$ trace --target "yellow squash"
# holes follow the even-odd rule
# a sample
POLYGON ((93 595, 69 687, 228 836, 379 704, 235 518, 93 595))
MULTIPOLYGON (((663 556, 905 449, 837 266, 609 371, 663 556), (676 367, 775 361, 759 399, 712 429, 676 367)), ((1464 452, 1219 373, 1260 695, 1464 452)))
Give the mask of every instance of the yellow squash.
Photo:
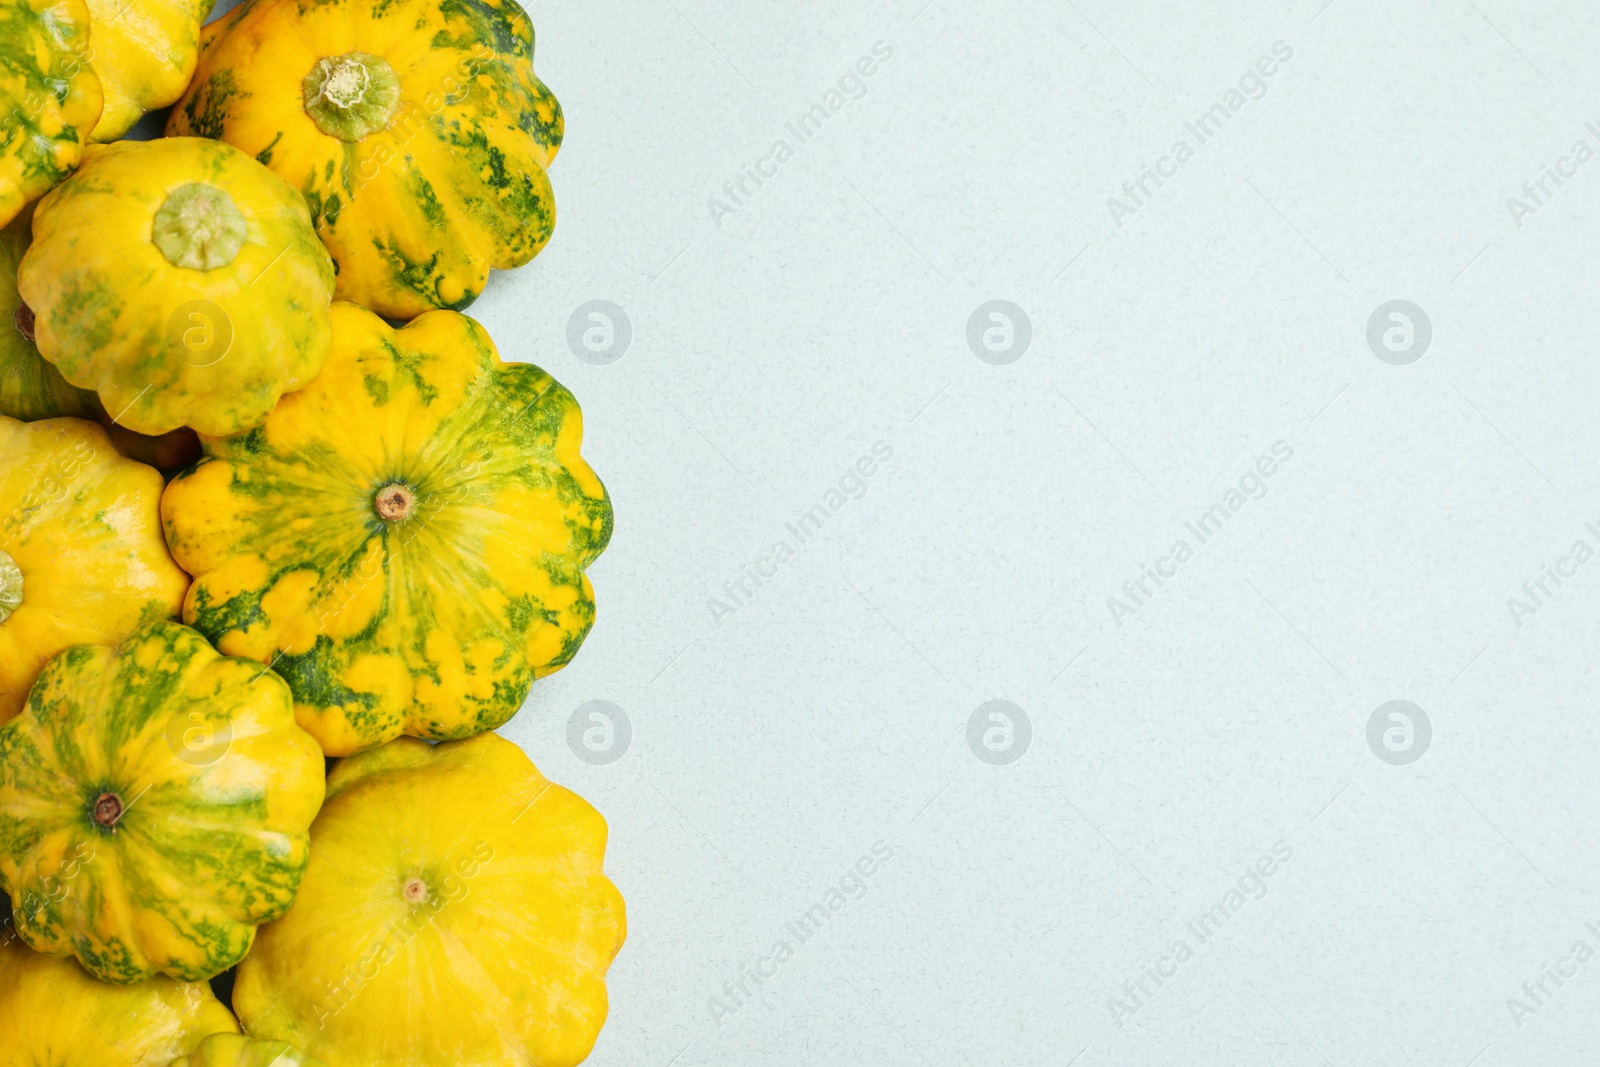
POLYGON ((264 167, 231 146, 192 137, 91 147, 80 170, 41 201, 34 212, 33 240, 20 266, 17 286, 33 313, 35 339, 41 354, 73 385, 95 391, 116 422, 136 432, 157 436, 185 425, 204 433, 231 434, 260 424, 282 393, 303 387, 323 365, 331 339, 332 262, 314 234, 304 202, 293 189, 264 167))
POLYGON ((71 386, 40 354, 34 342, 34 318, 32 310, 22 302, 16 287, 17 268, 31 241, 32 205, 0 231, 0 415, 26 421, 63 416, 92 418, 106 429, 116 449, 122 454, 167 472, 183 467, 199 456, 199 444, 193 432, 185 428, 157 437, 146 437, 114 423, 94 393, 71 386))
POLYGON ((104 143, 122 137, 145 112, 171 104, 182 95, 193 73, 197 59, 201 22, 214 5, 214 0, 87 0, 90 13, 93 66, 101 81, 105 97, 103 113, 93 130, 92 141, 104 143))
POLYGON ((571 1067, 586 1058, 608 1013, 604 975, 625 937, 624 900, 602 871, 607 825, 582 798, 545 779, 517 746, 493 734, 432 746, 408 737, 337 763, 328 779, 328 801, 312 829, 313 855, 299 898, 286 917, 262 929, 255 949, 239 967, 233 1005, 251 1035, 286 1041, 336 1067, 459 1067, 571 1067))
POLYGON ((7 924, 0 927, 0 1067, 103 1065, 110 1067, 166 1067, 176 1057, 190 1053, 210 1033, 238 1033, 238 1023, 205 983, 182 983, 163 977, 128 987, 98 983, 71 960, 39 954, 26 947, 7 924))
POLYGON ((10 222, 28 203, 64 179, 76 166, 103 107, 101 82, 90 62, 90 15, 84 0, 0 0, 0 134, 0 225, 10 222))
POLYGON ((167 538, 176 560, 197 579, 185 603, 184 619, 229 654, 267 662, 291 684, 301 725, 333 756, 348 755, 405 734, 455 740, 496 728, 515 714, 535 680, 570 662, 594 621, 593 589, 583 570, 602 552, 612 532, 612 509, 604 487, 580 453, 582 417, 573 395, 531 363, 503 363, 483 327, 455 311, 430 312, 397 331, 366 310, 341 302, 334 305, 335 347, 324 371, 309 387, 287 397, 258 430, 228 438, 203 438, 205 459, 170 483, 162 502, 167 538))
POLYGON ((31 210, 29 206, 0 232, 0 414, 25 421, 62 416, 94 418, 99 408, 93 393, 77 389, 66 382, 55 368, 41 357, 34 342, 34 323, 32 311, 21 300, 16 288, 17 268, 31 241, 31 210))
POLYGON ((324 761, 313 739, 295 725, 289 692, 281 679, 255 663, 221 657, 197 632, 173 622, 158 622, 127 637, 119 645, 79 644, 54 657, 40 674, 23 713, 0 728, 0 886, 11 895, 17 931, 33 948, 56 955, 75 954, 84 968, 102 981, 130 984, 160 973, 183 980, 207 980, 237 963, 249 949, 257 927, 288 910, 306 868, 309 827, 324 797, 324 761))
POLYGON ((522 266, 546 245, 555 223, 555 206, 546 170, 555 156, 564 131, 561 106, 533 70, 534 32, 527 13, 513 0, 248 0, 206 28, 193 84, 171 114, 167 133, 219 138, 243 149, 274 169, 307 197, 317 228, 339 266, 337 295, 394 319, 408 319, 433 308, 463 309, 482 292, 490 270, 522 266))
POLYGON ((118 642, 146 622, 170 618, 180 610, 189 579, 168 556, 157 518, 163 479, 155 470, 118 455, 99 425, 65 417, 26 424, 0 415, 0 641, 0 724, 17 715, 43 663, 68 646, 89 642, 118 642))
POLYGON ((230 1033, 218 1033, 208 1037, 189 1055, 173 1061, 169 1067, 326 1067, 322 1062, 306 1056, 285 1042, 260 1040, 230 1033))

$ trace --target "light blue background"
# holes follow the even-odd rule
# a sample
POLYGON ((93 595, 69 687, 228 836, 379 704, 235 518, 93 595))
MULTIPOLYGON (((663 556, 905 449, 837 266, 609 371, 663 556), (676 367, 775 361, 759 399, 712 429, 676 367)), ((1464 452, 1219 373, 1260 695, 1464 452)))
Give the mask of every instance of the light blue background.
POLYGON ((707 0, 536 2, 537 68, 566 108, 568 139, 552 171, 560 213, 554 241, 534 265, 496 278, 474 309, 509 357, 539 362, 573 389, 585 408, 586 453, 615 496, 616 540, 592 571, 600 621, 574 664, 541 684, 505 733, 610 820, 609 870, 629 901, 630 937, 611 974, 612 1015, 590 1062, 600 1067, 892 1064, 1562 1065, 1600 1058, 1600 961, 1590 961, 1519 1027, 1506 1003, 1600 924, 1595 654, 1600 645, 1600 562, 1590 563, 1518 628, 1506 602, 1600 520, 1600 361, 1596 361, 1600 162, 1590 162, 1519 228, 1506 204, 1600 121, 1600 23, 1591 4, 1489 0, 1234 2, 1064 0, 724 3, 707 0), (1147 604, 1116 626, 1106 605, 1281 440, 1294 456, 1147 604), (1106 205, 1281 40, 1294 55, 1136 214, 1116 225, 1106 205), (879 441, 894 457, 738 610, 717 619, 708 605, 879 441), (733 1014, 715 1019, 710 1006, 879 840, 895 855, 733 1014), (1431 718, 1432 746, 1418 763, 1391 767, 1367 748, 1367 717, 1389 699, 1414 700, 1431 718), (1432 319, 1432 347, 1409 367, 1381 363, 1366 344, 1367 317, 1391 299, 1415 301, 1432 319), (1007 367, 980 362, 966 344, 967 317, 989 299, 1013 300, 1032 320, 1032 347, 1007 367), (592 767, 567 748, 566 719, 588 700, 612 700, 631 718, 632 745, 618 762, 592 767), (968 715, 991 698, 1015 702, 1033 724, 1030 749, 1011 765, 982 763, 966 745, 968 715), (632 347, 606 367, 579 361, 565 341, 573 309, 595 298, 616 302, 632 321, 632 347), (807 144, 785 129, 882 40, 894 54, 807 144), (1204 946, 1185 931, 1279 841, 1293 854, 1204 946), (1119 1027, 1106 1004, 1183 937, 1195 953, 1119 1027), (782 137, 794 154, 729 218, 707 204, 782 137))

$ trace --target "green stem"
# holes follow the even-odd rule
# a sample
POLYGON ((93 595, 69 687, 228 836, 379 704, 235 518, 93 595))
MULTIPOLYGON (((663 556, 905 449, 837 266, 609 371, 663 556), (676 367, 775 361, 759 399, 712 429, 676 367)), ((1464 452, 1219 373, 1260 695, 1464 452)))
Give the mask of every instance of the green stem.
POLYGON ((218 187, 197 181, 179 187, 170 193, 154 217, 152 239, 167 260, 176 267, 207 271, 227 266, 236 258, 248 235, 248 223, 228 193, 218 187))
POLYGON ((323 133, 353 144, 386 127, 398 107, 400 99, 400 81, 391 65, 381 57, 361 52, 320 59, 302 83, 305 110, 323 133))

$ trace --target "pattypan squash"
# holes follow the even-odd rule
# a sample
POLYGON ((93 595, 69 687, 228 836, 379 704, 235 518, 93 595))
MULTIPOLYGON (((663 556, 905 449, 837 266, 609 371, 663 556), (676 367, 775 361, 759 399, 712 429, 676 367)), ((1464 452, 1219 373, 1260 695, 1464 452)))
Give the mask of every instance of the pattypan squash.
POLYGON ((0 415, 26 421, 70 415, 93 419, 105 428, 117 452, 164 471, 180 469, 198 457, 199 445, 193 431, 183 428, 155 438, 138 434, 113 422, 92 392, 71 386, 39 353, 34 341, 34 321, 32 309, 22 302, 16 287, 17 268, 31 241, 32 205, 0 231, 0 415))
POLYGON ((581 455, 581 414, 573 395, 533 364, 503 362, 484 328, 456 311, 429 312, 398 331, 370 312, 342 302, 334 306, 334 350, 322 374, 308 388, 286 396, 261 428, 229 438, 202 437, 203 459, 168 485, 162 504, 167 540, 177 562, 196 577, 182 616, 226 653, 270 664, 293 689, 300 721, 330 755, 348 755, 404 735, 457 740, 497 727, 515 714, 534 681, 572 659, 594 620, 593 589, 583 570, 607 546, 613 515, 605 488, 581 455))
MULTIPOLYGON (((126 987, 97 982, 72 960, 40 954, 26 947, 8 925, 0 925, 0 1067, 40 1067, 44 1065, 106 1065, 110 1067, 163 1067, 196 1048, 208 1034, 238 1032, 238 1023, 205 983, 184 983, 162 977, 126 987)), ((68 867, 61 874, 67 878, 74 868, 68 867)))
POLYGON ((338 762, 328 777, 328 800, 312 829, 313 855, 298 901, 284 918, 262 929, 256 948, 239 968, 232 1002, 252 1036, 283 1040, 338 1067, 374 1067, 403 1063, 411 1067, 572 1067, 587 1056, 608 1013, 605 974, 625 938, 625 902, 603 871, 607 827, 599 812, 575 794, 545 779, 518 746, 493 734, 431 746, 410 737, 338 762))
POLYGON ((209 979, 237 963, 250 948, 257 926, 286 912, 303 877, 309 852, 308 830, 324 796, 324 761, 314 741, 296 726, 286 685, 258 664, 220 657, 199 633, 175 623, 160 621, 112 645, 77 645, 50 660, 32 690, 24 713, 0 727, 0 884, 10 895, 17 932, 33 948, 52 955, 72 955, 101 981, 130 985, 159 973, 187 981, 209 979))
POLYGON ((90 16, 92 64, 102 83, 105 107, 90 137, 95 142, 111 142, 123 136, 148 111, 173 104, 186 90, 197 62, 201 24, 214 5, 214 0, 87 0, 90 16))
POLYGON ((533 70, 534 32, 527 13, 513 0, 248 0, 205 28, 195 80, 168 120, 167 134, 215 137, 236 145, 270 167, 306 196, 317 228, 339 266, 337 295, 393 319, 409 319, 429 309, 464 309, 483 291, 490 270, 524 265, 544 247, 554 227, 555 208, 547 171, 564 135, 561 106, 533 70))
POLYGON ((140 434, 159 435, 187 425, 202 433, 230 434, 259 425, 283 392, 303 387, 319 370, 329 348, 332 264, 312 229, 304 202, 287 184, 251 158, 227 145, 194 137, 91 146, 79 171, 42 199, 34 213, 32 242, 20 265, 17 287, 32 313, 37 348, 70 384, 95 391, 115 422, 140 434))
POLYGON ((146 623, 171 618, 179 612, 190 580, 169 557, 161 532, 158 509, 163 480, 156 470, 118 455, 102 427, 80 419, 63 418, 24 423, 0 415, 0 569, 0 724, 18 714, 38 673, 47 660, 75 643, 119 641, 146 623))
POLYGON ((169 1067, 326 1067, 321 1062, 306 1056, 284 1042, 254 1039, 231 1033, 217 1033, 208 1037, 189 1055, 172 1061, 169 1067))
POLYGON ((90 61, 90 15, 84 0, 0 0, 0 115, 6 116, 0 124, 0 226, 10 222, 27 204, 64 179, 76 166, 103 109, 102 84, 90 61))
POLYGON ((16 287, 17 268, 31 241, 31 204, 0 232, 0 415, 26 421, 63 416, 94 418, 99 408, 95 394, 69 385, 51 364, 40 356, 34 341, 34 320, 32 310, 22 302, 16 287))

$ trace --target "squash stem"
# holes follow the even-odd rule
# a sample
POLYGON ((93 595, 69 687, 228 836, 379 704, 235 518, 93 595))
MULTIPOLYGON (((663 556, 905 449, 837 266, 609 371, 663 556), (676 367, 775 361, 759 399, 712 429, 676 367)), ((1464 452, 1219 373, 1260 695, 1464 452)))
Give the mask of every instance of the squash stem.
POLYGON ((392 66, 382 58, 362 51, 320 59, 303 81, 302 88, 305 109, 322 133, 353 144, 387 127, 400 103, 400 81, 392 66))
POLYGON ((380 517, 389 522, 400 522, 411 514, 415 506, 415 494, 411 488, 401 483, 390 483, 379 489, 374 499, 374 507, 380 517))
POLYGON ((13 313, 14 323, 18 332, 25 340, 31 344, 35 342, 35 330, 36 322, 34 312, 26 303, 19 302, 13 313))
POLYGON ((92 816, 96 824, 104 828, 110 829, 114 828, 124 811, 124 806, 120 796, 112 792, 99 794, 92 808, 92 816))
POLYGON ((9 554, 0 549, 0 624, 4 623, 21 604, 23 600, 24 577, 20 568, 9 554))
POLYGON ((221 188, 201 182, 191 182, 178 187, 169 194, 153 219, 152 239, 167 260, 176 267, 207 271, 224 267, 233 262, 248 236, 248 222, 229 194, 221 188))

